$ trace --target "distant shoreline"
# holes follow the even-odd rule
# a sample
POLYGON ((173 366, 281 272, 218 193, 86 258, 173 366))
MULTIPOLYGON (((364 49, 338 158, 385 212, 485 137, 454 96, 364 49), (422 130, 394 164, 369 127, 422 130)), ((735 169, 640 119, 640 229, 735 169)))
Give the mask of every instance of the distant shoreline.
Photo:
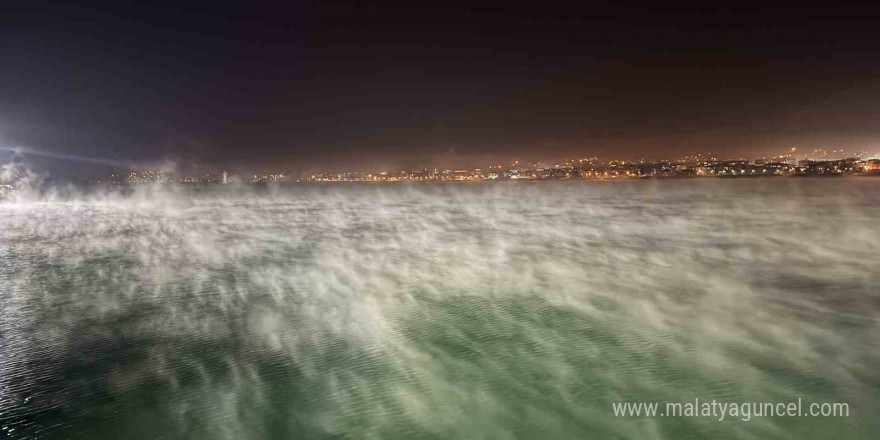
POLYGON ((370 184, 409 185, 436 184, 462 185, 477 184, 498 184, 507 182, 520 183, 579 182, 587 183, 594 182, 668 181, 678 181, 697 180, 701 181, 720 180, 803 179, 874 178, 880 177, 880 173, 862 174, 825 174, 821 175, 811 174, 766 175, 716 176, 653 176, 610 178, 547 178, 525 179, 491 179, 469 180, 325 180, 300 180, 264 181, 254 182, 250 181, 225 183, 212 181, 200 182, 150 182, 136 183, 82 182, 89 185, 102 186, 133 187, 147 185, 170 185, 188 187, 227 187, 282 185, 301 185, 370 184))

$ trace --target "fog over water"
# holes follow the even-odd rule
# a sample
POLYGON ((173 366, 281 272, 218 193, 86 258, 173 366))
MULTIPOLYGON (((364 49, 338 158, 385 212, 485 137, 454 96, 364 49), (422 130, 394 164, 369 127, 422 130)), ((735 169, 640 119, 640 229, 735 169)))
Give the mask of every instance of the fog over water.
POLYGON ((137 187, 130 193, 100 191, 35 194, 24 189, 0 204, 0 426, 12 438, 485 438, 877 438, 880 420, 880 180, 867 178, 787 179, 596 182, 502 182, 487 184, 137 187), (711 417, 614 417, 611 402, 684 402, 696 399, 732 402, 849 402, 849 418, 758 418, 718 421, 711 417))

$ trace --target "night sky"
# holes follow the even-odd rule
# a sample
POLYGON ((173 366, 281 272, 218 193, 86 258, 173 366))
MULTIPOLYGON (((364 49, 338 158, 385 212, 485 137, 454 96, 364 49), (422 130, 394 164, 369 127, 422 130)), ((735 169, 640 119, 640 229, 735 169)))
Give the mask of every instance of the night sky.
MULTIPOLYGON (((295 1, 272 3, 169 2, 154 6, 98 7, 3 5, 0 21, 0 146, 21 146, 46 153, 132 163, 276 170, 464 165, 514 159, 547 160, 586 156, 671 158, 684 153, 711 152, 724 156, 776 153, 794 146, 880 150, 880 7, 843 6, 828 2, 821 8, 793 2, 786 7, 701 2, 601 3, 580 2, 566 7, 546 2, 471 4, 415 2, 347 4, 295 1)), ((86 169, 86 163, 55 159, 52 166, 68 162, 67 169, 86 169)))

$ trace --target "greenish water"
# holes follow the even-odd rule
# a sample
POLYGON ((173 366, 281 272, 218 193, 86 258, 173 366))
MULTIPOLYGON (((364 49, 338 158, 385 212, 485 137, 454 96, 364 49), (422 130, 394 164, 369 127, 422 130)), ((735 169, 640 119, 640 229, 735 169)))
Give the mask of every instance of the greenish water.
POLYGON ((524 438, 876 438, 880 432, 880 190, 880 181, 869 179, 765 179, 591 183, 268 187, 142 188, 129 195, 97 193, 11 200, 0 205, 0 434, 14 438, 524 438), (850 417, 727 417, 615 417, 613 402, 687 402, 695 400, 727 402, 847 402, 850 417))

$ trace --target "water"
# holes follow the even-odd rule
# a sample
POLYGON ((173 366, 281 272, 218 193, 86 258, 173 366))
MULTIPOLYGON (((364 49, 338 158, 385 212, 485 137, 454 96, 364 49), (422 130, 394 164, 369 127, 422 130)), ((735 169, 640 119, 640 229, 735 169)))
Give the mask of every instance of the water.
POLYGON ((26 197, 0 204, 0 434, 16 438, 487 438, 876 438, 880 429, 880 255, 880 180, 855 178, 475 184, 177 188, 140 188, 128 195, 104 193, 26 197), (687 402, 695 399, 731 402, 848 402, 850 417, 717 419, 710 417, 614 417, 612 402, 687 402))

